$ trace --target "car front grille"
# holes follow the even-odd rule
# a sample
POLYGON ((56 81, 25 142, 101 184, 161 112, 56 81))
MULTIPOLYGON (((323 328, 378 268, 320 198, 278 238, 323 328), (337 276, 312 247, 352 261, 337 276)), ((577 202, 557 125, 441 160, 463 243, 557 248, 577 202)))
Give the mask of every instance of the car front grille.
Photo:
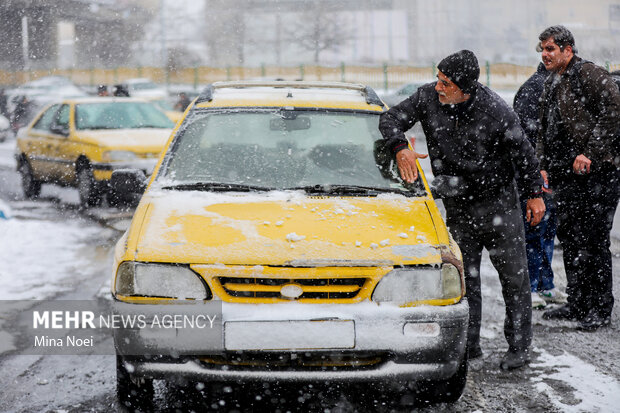
POLYGON ((343 278, 315 278, 311 279, 299 278, 294 279, 276 278, 234 277, 217 277, 216 279, 228 296, 235 298, 274 299, 288 301, 292 299, 282 295, 282 287, 289 285, 294 285, 299 287, 301 294, 294 300, 311 300, 315 301, 328 300, 346 300, 355 299, 369 279, 365 277, 343 278))

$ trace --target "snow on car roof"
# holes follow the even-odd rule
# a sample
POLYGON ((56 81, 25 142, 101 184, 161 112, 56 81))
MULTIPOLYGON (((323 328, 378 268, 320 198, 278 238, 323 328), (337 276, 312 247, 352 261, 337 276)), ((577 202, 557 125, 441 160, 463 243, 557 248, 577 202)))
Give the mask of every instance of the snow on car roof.
MULTIPOLYGON (((367 93, 375 93, 370 89, 366 89, 364 85, 330 82, 220 82, 213 85, 212 94, 204 101, 198 100, 198 107, 226 106, 327 106, 348 107, 358 109, 369 109, 376 104, 368 101, 367 93)), ((372 110, 381 110, 376 107, 372 110)))

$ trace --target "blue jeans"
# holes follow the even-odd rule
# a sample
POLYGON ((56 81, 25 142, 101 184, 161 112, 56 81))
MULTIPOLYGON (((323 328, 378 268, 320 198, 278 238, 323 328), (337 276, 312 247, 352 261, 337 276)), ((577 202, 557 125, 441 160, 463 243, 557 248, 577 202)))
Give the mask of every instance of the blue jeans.
POLYGON ((526 200, 521 202, 526 241, 526 249, 531 292, 550 290, 554 288, 553 277, 554 279, 553 271, 551 265, 554 247, 554 240, 556 233, 556 212, 555 205, 550 195, 544 194, 543 199, 545 203, 546 209, 545 215, 539 224, 532 227, 526 220, 526 200))

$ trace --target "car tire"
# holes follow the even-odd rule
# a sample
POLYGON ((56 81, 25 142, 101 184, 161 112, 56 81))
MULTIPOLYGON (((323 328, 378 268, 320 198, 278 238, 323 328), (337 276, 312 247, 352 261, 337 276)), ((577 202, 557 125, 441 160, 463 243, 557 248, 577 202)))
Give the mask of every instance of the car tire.
POLYGON ((103 194, 94 178, 91 167, 87 165, 81 165, 77 171, 77 183, 76 181, 80 201, 80 205, 82 208, 86 208, 100 205, 101 203, 103 194))
POLYGON ((454 375, 446 379, 440 380, 429 380, 416 383, 415 390, 415 398, 416 402, 423 405, 439 403, 452 403, 457 401, 461 396, 465 388, 468 368, 468 364, 467 357, 464 357, 454 375))
POLYGON ((131 374, 127 368, 131 369, 131 363, 127 361, 121 356, 117 354, 116 358, 117 392, 117 397, 120 404, 131 411, 138 411, 147 412, 152 411, 154 394, 153 379, 146 377, 136 377, 131 374))
POLYGON ((35 199, 40 195, 42 182, 34 178, 34 176, 32 168, 27 160, 24 159, 20 162, 18 170, 21 176, 22 186, 23 191, 25 198, 30 199, 35 199))

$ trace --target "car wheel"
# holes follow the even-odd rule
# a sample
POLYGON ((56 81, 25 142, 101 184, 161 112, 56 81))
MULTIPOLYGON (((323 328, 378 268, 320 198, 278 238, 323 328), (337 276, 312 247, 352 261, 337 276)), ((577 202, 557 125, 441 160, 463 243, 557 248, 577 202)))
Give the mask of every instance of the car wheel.
POLYGON ((102 194, 93 176, 92 169, 88 166, 81 166, 77 172, 77 187, 80 201, 80 205, 84 208, 100 205, 102 200, 102 194))
POLYGON ((19 172, 21 176, 23 192, 25 197, 28 199, 32 199, 37 198, 40 194, 42 182, 35 179, 33 173, 32 168, 27 160, 22 160, 19 166, 19 172))
POLYGON ((146 377, 136 377, 131 374, 129 370, 134 370, 130 362, 124 360, 122 356, 116 355, 116 362, 117 386, 117 397, 121 405, 133 411, 138 411, 147 412, 152 410, 153 400, 154 394, 153 379, 146 377))
POLYGON ((446 379, 440 380, 429 380, 416 383, 415 398, 417 402, 421 404, 450 403, 456 402, 461 396, 465 388, 468 368, 467 357, 464 357, 454 375, 446 379))

